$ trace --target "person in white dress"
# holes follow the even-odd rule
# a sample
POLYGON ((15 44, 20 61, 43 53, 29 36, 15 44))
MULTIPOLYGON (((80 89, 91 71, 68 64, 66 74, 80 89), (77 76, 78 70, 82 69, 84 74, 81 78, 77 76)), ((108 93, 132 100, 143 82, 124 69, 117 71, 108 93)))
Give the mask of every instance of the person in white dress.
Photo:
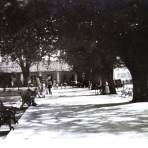
POLYGON ((110 94, 110 90, 108 82, 106 80, 105 85, 105 94, 110 94))

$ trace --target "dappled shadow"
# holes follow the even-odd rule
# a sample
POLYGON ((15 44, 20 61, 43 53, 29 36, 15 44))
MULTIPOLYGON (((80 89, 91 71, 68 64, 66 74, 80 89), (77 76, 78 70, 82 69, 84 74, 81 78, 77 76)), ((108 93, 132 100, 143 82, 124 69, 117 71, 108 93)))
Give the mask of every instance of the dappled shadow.
POLYGON ((68 94, 65 89, 63 93, 59 92, 55 92, 52 96, 46 96, 46 98, 40 98, 36 99, 38 105, 35 107, 31 106, 25 113, 19 122, 19 124, 15 126, 15 130, 9 134, 13 136, 7 136, 11 138, 14 137, 19 138, 21 134, 25 140, 36 136, 47 135, 53 138, 59 136, 63 137, 66 134, 74 135, 77 134, 83 135, 88 134, 100 134, 105 133, 117 135, 128 133, 146 134, 148 137, 148 116, 147 118, 148 111, 148 107, 142 110, 138 110, 132 107, 133 103, 127 101, 130 99, 125 99, 121 98, 117 95, 105 96, 97 96, 91 95, 92 91, 83 90, 83 92, 78 90, 69 90, 68 94), (60 95, 66 95, 61 97, 60 95))
POLYGON ((143 133, 147 133, 148 131, 148 120, 147 113, 148 115, 148 110, 145 110, 141 112, 136 112, 136 110, 126 110, 126 106, 129 102, 125 103, 112 104, 96 105, 78 105, 64 106, 66 105, 58 106, 48 104, 44 104, 40 105, 36 108, 34 107, 27 112, 26 118, 23 119, 23 125, 18 126, 17 129, 20 133, 22 128, 24 132, 25 131, 29 130, 33 131, 29 134, 39 134, 45 131, 61 132, 66 133, 64 132, 77 133, 104 133, 119 134, 128 132, 143 133), (125 109, 124 107, 125 104, 125 109))
POLYGON ((122 105, 126 105, 132 103, 132 101, 128 101, 128 102, 114 103, 102 104, 93 105, 93 107, 97 108, 106 107, 118 106, 122 105))

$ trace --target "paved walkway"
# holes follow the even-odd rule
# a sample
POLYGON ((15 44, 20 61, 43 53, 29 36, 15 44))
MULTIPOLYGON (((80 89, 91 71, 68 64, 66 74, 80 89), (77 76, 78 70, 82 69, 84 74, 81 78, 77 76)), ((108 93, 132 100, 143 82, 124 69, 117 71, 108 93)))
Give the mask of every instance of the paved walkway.
MULTIPOLYGON (((1 142, 0 147, 13 147, 17 148, 32 147, 38 148, 39 147, 48 147, 57 148, 61 147, 65 148, 82 147, 90 147, 94 148, 103 147, 123 147, 127 146, 142 147, 142 144, 148 144, 148 140, 146 140, 148 136, 148 128, 146 127, 143 133, 141 123, 137 118, 134 123, 135 115, 135 111, 131 110, 129 113, 130 104, 123 106, 125 105, 114 106, 114 103, 128 102, 129 98, 120 97, 116 95, 106 96, 95 96, 93 91, 85 89, 64 89, 62 90, 53 90, 53 96, 47 96, 44 98, 36 99, 38 106, 36 107, 31 107, 27 110, 19 121, 19 124, 15 125, 15 130, 10 132, 6 138, 1 142), (102 105, 110 103, 111 107, 107 105, 107 107, 101 107, 105 105, 102 105), (138 138, 138 143, 136 144, 137 140, 138 138), (133 124, 137 124, 136 126, 133 124)), ((136 115, 139 116, 144 118, 142 113, 142 115, 136 115)), ((145 118, 145 125, 148 124, 145 118)))

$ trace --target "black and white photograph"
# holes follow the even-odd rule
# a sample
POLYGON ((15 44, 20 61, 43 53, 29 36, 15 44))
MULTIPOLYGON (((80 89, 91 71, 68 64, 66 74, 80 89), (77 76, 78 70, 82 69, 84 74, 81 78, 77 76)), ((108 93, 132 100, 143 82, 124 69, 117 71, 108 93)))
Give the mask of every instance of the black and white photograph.
POLYGON ((140 148, 147 148, 148 144, 148 42, 148 0, 0 0, 0 147, 3 148, 140 148))

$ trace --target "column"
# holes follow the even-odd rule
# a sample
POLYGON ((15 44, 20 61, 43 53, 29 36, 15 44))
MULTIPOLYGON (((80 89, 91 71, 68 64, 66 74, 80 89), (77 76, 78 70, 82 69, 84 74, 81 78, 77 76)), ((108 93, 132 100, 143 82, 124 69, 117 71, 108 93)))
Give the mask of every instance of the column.
POLYGON ((20 75, 20 79, 22 84, 24 83, 24 78, 22 72, 20 75))
POLYGON ((78 78, 78 76, 76 72, 74 75, 74 80, 77 84, 78 78))
POLYGON ((60 72, 58 70, 57 75, 57 82, 59 85, 61 80, 60 79, 60 72))

